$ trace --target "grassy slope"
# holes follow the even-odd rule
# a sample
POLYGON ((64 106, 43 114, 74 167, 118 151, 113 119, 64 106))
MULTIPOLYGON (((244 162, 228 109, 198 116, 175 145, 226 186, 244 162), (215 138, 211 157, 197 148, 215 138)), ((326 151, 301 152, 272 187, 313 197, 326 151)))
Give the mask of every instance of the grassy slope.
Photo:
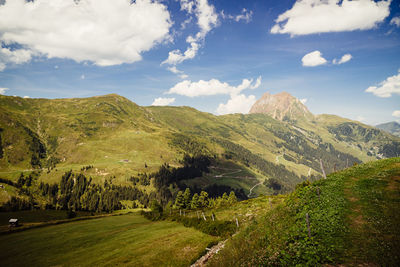
POLYGON ((217 241, 217 238, 206 235, 190 228, 186 228, 177 223, 168 221, 152 222, 136 214, 126 215, 75 222, 36 229, 0 236, 0 262, 5 266, 52 266, 56 265, 71 266, 119 265, 142 266, 186 266, 199 256, 209 243, 217 241))
POLYGON ((301 186, 281 204, 258 219, 227 243, 226 248, 212 259, 210 266, 249 265, 285 265, 292 266, 296 264, 314 266, 326 263, 353 265, 363 264, 387 266, 398 266, 400 262, 400 214, 400 157, 357 166, 338 173, 331 174, 326 180, 321 180, 309 185, 305 184, 301 186), (306 213, 309 213, 311 238, 307 236, 306 213), (321 191, 318 198, 317 188, 321 191))
MULTIPOLYGON (((326 128, 349 121, 335 116, 319 116, 314 123, 309 121, 299 121, 295 125, 275 120, 268 116, 261 114, 216 116, 187 107, 140 107, 127 99, 117 95, 107 95, 98 97, 74 99, 25 99, 16 97, 0 96, 0 123, 2 142, 5 156, 0 160, 0 175, 5 178, 16 180, 21 171, 31 171, 30 165, 32 138, 23 127, 28 127, 43 143, 47 149, 47 157, 54 156, 61 160, 56 169, 41 174, 41 180, 52 183, 58 181, 63 173, 70 169, 77 171, 83 166, 94 164, 95 168, 88 173, 96 181, 101 182, 111 176, 116 176, 116 182, 126 184, 129 177, 140 172, 152 172, 165 162, 177 167, 182 156, 182 149, 170 145, 172 136, 177 133, 202 142, 214 153, 220 154, 225 151, 219 144, 212 142, 213 138, 224 139, 242 146, 266 160, 278 164, 282 164, 298 175, 320 174, 318 159, 313 159, 314 164, 311 168, 298 160, 304 155, 281 146, 288 141, 279 138, 275 133, 286 133, 291 136, 297 136, 310 147, 317 148, 318 144, 313 141, 314 136, 319 136, 322 142, 331 143, 336 149, 354 156, 364 161, 375 159, 366 154, 368 149, 382 141, 390 141, 394 138, 382 133, 364 145, 360 139, 350 143, 338 141, 326 128), (286 160, 283 155, 291 156, 295 161, 286 160), (357 148, 356 143, 362 143, 363 150, 357 148)), ((233 179, 223 179, 217 182, 236 187, 240 186, 247 190, 254 186, 252 182, 233 179)), ((255 167, 240 166, 245 172, 252 173, 260 182, 267 177, 255 167)), ((269 192, 265 187, 255 187, 255 195, 269 192)), ((202 182, 210 182, 210 177, 205 177, 202 182)), ((332 166, 328 166, 326 172, 332 172, 332 166)), ((42 159, 43 165, 47 159, 42 159)))

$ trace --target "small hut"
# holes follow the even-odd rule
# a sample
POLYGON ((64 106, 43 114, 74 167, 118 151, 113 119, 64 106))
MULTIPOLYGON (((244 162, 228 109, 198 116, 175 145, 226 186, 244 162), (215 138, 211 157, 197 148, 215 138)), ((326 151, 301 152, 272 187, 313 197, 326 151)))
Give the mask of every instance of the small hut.
POLYGON ((9 227, 15 227, 19 226, 19 224, 18 219, 13 218, 9 220, 9 227))

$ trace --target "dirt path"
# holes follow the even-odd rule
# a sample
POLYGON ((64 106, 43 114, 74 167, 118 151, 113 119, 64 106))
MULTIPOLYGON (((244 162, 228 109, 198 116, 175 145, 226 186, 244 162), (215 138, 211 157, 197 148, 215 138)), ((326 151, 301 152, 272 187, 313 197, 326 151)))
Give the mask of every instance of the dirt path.
POLYGON ((259 185, 260 185, 264 182, 260 182, 258 183, 252 187, 249 191, 248 197, 250 198, 251 194, 252 194, 252 190, 259 185))
POLYGON ((366 244, 369 240, 365 240, 364 229, 363 229, 366 223, 362 213, 362 207, 360 202, 360 198, 354 189, 356 184, 359 179, 358 177, 352 177, 346 181, 344 189, 345 197, 349 200, 350 206, 350 212, 348 217, 349 223, 351 230, 350 236, 351 244, 351 249, 346 252, 346 261, 349 262, 364 264, 363 258, 359 256, 362 255, 367 251, 366 244))
POLYGON ((227 240, 223 240, 225 241, 221 241, 216 245, 209 249, 207 253, 196 261, 195 263, 190 266, 192 267, 196 267, 205 266, 209 260, 210 259, 216 254, 224 247, 227 240))
POLYGON ((392 168, 395 166, 386 166, 379 169, 366 169, 363 174, 357 177, 352 177, 344 182, 344 195, 349 204, 348 223, 349 227, 347 248, 343 259, 345 265, 358 266, 399 266, 400 260, 400 216, 399 212, 400 208, 400 165, 396 164, 397 169, 392 168))

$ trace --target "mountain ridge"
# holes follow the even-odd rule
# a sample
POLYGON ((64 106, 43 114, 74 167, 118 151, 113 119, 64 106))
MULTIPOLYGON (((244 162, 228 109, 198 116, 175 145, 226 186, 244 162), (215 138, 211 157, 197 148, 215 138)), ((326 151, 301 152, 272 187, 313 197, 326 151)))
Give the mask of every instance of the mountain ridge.
MULTIPOLYGON (((108 177, 116 177, 114 182, 130 186, 129 178, 140 173, 152 173, 157 171, 159 167, 166 163, 176 167, 182 166, 183 154, 193 154, 195 150, 215 158, 216 170, 227 168, 244 173, 238 178, 227 176, 222 172, 214 171, 199 178, 183 181, 182 185, 202 188, 213 184, 226 185, 236 188, 243 188, 246 193, 256 184, 272 178, 278 179, 286 192, 292 190, 297 183, 309 178, 321 176, 320 159, 324 162, 325 169, 328 173, 352 163, 369 161, 378 158, 389 157, 399 149, 400 139, 372 127, 335 116, 315 115, 312 120, 297 120, 279 121, 266 114, 232 114, 219 116, 199 111, 191 107, 142 107, 121 96, 113 94, 86 98, 52 99, 26 99, 0 95, 0 136, 1 140, 0 175, 15 181, 23 170, 48 170, 41 173, 39 179, 51 183, 58 181, 62 170, 78 170, 89 165, 94 167, 87 172, 95 182, 102 182, 108 177), (223 179, 215 178, 222 174, 223 179)), ((273 193, 266 183, 254 189, 255 195, 273 193)), ((155 192, 152 184, 138 187, 148 193, 155 192)))
POLYGON ((400 124, 398 122, 394 121, 391 122, 379 124, 374 127, 376 127, 380 129, 390 133, 396 136, 399 136, 400 138, 400 124))

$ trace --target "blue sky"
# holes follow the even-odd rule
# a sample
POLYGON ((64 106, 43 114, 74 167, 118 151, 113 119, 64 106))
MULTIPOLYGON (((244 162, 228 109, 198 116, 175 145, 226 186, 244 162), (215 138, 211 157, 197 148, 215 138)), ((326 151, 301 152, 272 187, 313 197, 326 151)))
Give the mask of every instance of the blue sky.
POLYGON ((116 93, 128 98, 140 105, 163 104, 191 106, 200 110, 217 114, 239 112, 246 113, 251 105, 265 92, 276 93, 286 91, 304 101, 314 114, 327 113, 358 120, 372 125, 400 119, 400 1, 368 0, 340 1, 336 0, 322 1, 316 0, 242 1, 182 0, 160 1, 140 0, 130 3, 126 0, 79 0, 38 0, 27 2, 20 0, 0 1, 0 93, 7 95, 52 98, 79 97, 116 93))

